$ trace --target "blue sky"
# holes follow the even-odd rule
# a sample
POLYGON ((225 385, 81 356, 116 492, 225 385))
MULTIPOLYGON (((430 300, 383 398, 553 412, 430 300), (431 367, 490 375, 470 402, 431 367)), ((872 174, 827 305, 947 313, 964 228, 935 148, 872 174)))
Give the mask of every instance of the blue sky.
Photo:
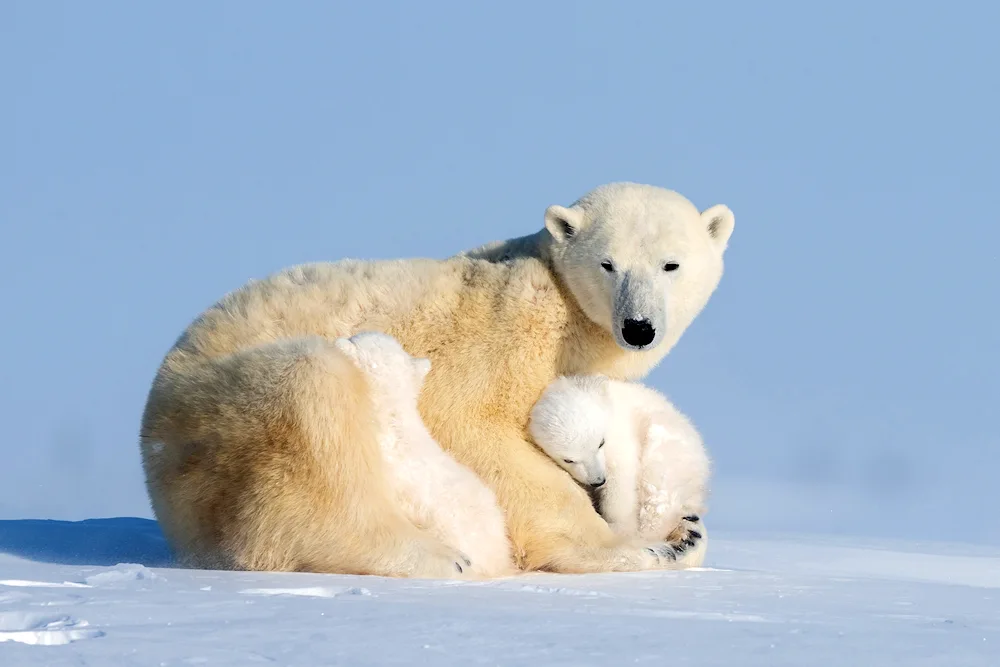
POLYGON ((565 204, 604 181, 635 180, 677 189, 702 207, 725 202, 737 215, 725 279, 706 310, 648 382, 668 393, 702 430, 715 460, 713 521, 727 530, 796 530, 1000 542, 1000 434, 1000 339, 997 190, 1000 172, 999 6, 985 3, 657 3, 269 3, 261 2, 89 3, 8 1, 0 5, 0 260, 8 278, 0 288, 5 326, 0 327, 0 518, 150 515, 138 463, 137 428, 148 385, 163 355, 187 322, 228 290, 293 263, 349 257, 445 256, 482 242, 536 231, 547 204, 565 204))

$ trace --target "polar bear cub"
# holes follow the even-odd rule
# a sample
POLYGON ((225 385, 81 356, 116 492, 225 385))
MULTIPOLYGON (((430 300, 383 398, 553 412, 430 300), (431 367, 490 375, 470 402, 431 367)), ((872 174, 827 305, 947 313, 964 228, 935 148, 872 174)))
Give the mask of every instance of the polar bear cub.
POLYGON ((704 511, 710 467, 710 461, 699 434, 690 421, 661 394, 641 384, 614 380, 598 375, 561 376, 549 385, 533 407, 529 423, 529 433, 539 447, 578 481, 596 491, 598 510, 613 529, 620 534, 659 539, 672 535, 679 537, 686 546, 693 547, 701 534, 694 526, 704 511))
POLYGON ((512 571, 511 548, 507 537, 503 514, 493 493, 472 470, 461 464, 443 450, 428 431, 418 411, 418 396, 431 366, 430 360, 410 356, 393 336, 379 332, 363 332, 348 338, 342 337, 335 340, 335 345, 365 373, 369 382, 376 413, 385 420, 379 427, 379 440, 390 484, 403 511, 416 526, 427 530, 441 541, 465 555, 472 575, 487 577, 504 575, 512 571))

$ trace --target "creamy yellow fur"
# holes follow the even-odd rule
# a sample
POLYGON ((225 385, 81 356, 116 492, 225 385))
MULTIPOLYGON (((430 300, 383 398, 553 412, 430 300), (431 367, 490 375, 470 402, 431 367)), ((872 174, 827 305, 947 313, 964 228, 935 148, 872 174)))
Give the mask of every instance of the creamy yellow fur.
POLYGON ((498 496, 519 568, 579 572, 676 567, 662 545, 618 538, 593 508, 587 493, 525 437, 530 408, 549 383, 559 374, 600 373, 625 380, 642 376, 662 358, 714 291, 722 267, 672 315, 669 340, 651 349, 635 352, 621 348, 607 329, 585 315, 560 278, 557 259, 545 252, 502 262, 461 256, 445 260, 351 261, 295 267, 232 292, 192 324, 167 355, 155 379, 143 418, 141 443, 148 488, 156 516, 181 560, 199 567, 363 573, 396 576, 454 577, 454 553, 408 521, 389 499, 367 381, 331 342, 366 329, 392 334, 411 355, 430 358, 433 364, 420 396, 420 411, 430 432, 446 451, 476 472, 498 496))

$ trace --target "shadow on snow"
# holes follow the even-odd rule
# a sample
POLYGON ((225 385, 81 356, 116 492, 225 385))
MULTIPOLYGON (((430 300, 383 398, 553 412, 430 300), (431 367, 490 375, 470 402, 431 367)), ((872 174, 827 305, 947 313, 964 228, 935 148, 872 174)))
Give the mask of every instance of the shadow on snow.
POLYGON ((77 522, 50 520, 0 520, 0 553, 41 562, 76 565, 92 565, 111 566, 120 563, 136 563, 151 567, 171 566, 174 562, 157 522, 147 519, 122 517, 115 518, 89 519, 77 522))

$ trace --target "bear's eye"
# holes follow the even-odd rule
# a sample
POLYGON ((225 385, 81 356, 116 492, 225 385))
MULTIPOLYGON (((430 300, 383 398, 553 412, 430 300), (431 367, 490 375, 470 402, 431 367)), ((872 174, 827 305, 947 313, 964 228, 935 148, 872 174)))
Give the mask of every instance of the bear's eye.
POLYGON ((679 268, 679 264, 674 262, 668 262, 664 264, 663 269, 666 272, 670 272, 675 271, 679 268))
POLYGON ((604 448, 603 447, 605 443, 605 441, 603 438, 598 447, 598 449, 604 448))
POLYGON ((563 459, 564 463, 568 464, 572 464, 576 462, 575 461, 568 459, 563 459))
POLYGON ((601 263, 601 266, 605 271, 610 273, 614 271, 614 266, 610 260, 606 260, 601 263))

